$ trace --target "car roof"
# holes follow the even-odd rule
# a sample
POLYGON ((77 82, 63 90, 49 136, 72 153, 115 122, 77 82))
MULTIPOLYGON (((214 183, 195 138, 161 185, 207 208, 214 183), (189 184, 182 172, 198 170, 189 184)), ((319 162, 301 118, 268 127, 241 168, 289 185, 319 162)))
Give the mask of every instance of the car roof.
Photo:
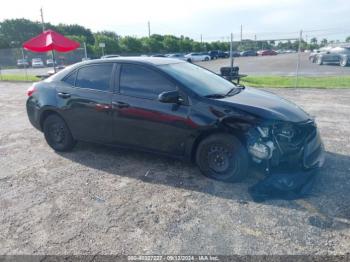
POLYGON ((82 66, 89 65, 116 62, 114 63, 122 62, 124 63, 131 62, 139 64, 144 64, 157 66, 160 65, 172 64, 185 63, 187 62, 178 59, 163 57, 142 57, 138 56, 140 57, 120 57, 105 59, 96 59, 85 61, 80 62, 67 67, 61 71, 55 74, 51 77, 46 80, 50 81, 54 81, 63 79, 66 75, 68 75, 73 71, 82 66))
POLYGON ((136 57, 121 57, 109 58, 108 60, 104 59, 97 59, 86 61, 79 63, 79 65, 84 64, 90 64, 104 62, 134 62, 146 64, 157 65, 171 64, 178 63, 183 63, 183 61, 176 59, 169 58, 165 57, 144 57, 138 56, 136 57))

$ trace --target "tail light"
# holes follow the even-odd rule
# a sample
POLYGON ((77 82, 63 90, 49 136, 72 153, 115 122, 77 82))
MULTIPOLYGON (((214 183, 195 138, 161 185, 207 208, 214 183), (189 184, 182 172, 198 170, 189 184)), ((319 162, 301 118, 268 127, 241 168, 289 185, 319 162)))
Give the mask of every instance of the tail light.
POLYGON ((33 95, 33 94, 36 90, 35 86, 33 84, 32 86, 28 88, 27 93, 27 94, 29 97, 33 95))

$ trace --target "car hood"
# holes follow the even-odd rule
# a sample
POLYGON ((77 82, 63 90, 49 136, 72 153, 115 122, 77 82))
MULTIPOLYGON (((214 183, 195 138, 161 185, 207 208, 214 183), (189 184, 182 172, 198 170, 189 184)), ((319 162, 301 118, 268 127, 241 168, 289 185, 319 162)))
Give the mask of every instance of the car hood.
POLYGON ((305 111, 295 104, 289 101, 270 92, 264 91, 249 87, 244 88, 238 94, 220 99, 220 101, 231 107, 250 113, 265 119, 266 119, 295 122, 300 122, 309 120, 311 117, 305 111))

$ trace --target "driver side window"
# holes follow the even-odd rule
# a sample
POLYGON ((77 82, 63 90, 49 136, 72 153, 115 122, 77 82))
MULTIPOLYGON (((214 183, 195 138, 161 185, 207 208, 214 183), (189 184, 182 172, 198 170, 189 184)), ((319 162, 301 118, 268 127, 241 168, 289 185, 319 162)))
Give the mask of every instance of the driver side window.
POLYGON ((130 64, 123 64, 121 69, 120 80, 120 93, 125 95, 143 98, 148 99, 157 99, 159 94, 165 91, 172 91, 176 90, 176 86, 171 82, 159 73, 151 69, 147 68, 143 66, 130 64))

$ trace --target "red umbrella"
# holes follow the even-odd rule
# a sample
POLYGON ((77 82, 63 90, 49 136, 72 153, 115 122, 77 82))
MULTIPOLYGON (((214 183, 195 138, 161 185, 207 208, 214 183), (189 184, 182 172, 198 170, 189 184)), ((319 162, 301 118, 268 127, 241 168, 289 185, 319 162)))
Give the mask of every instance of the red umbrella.
POLYGON ((79 43, 68 38, 67 38, 60 34, 52 30, 47 30, 45 31, 39 35, 23 43, 23 47, 28 50, 36 52, 43 52, 52 51, 52 54, 54 62, 53 64, 55 70, 55 65, 54 50, 61 52, 66 52, 71 51, 77 49, 80 45, 79 43))
POLYGON ((71 51, 77 49, 80 45, 79 43, 63 36, 63 35, 51 30, 47 30, 45 31, 39 35, 27 41, 23 44, 23 47, 28 50, 36 52, 45 52, 55 50, 59 52, 66 52, 71 51))

